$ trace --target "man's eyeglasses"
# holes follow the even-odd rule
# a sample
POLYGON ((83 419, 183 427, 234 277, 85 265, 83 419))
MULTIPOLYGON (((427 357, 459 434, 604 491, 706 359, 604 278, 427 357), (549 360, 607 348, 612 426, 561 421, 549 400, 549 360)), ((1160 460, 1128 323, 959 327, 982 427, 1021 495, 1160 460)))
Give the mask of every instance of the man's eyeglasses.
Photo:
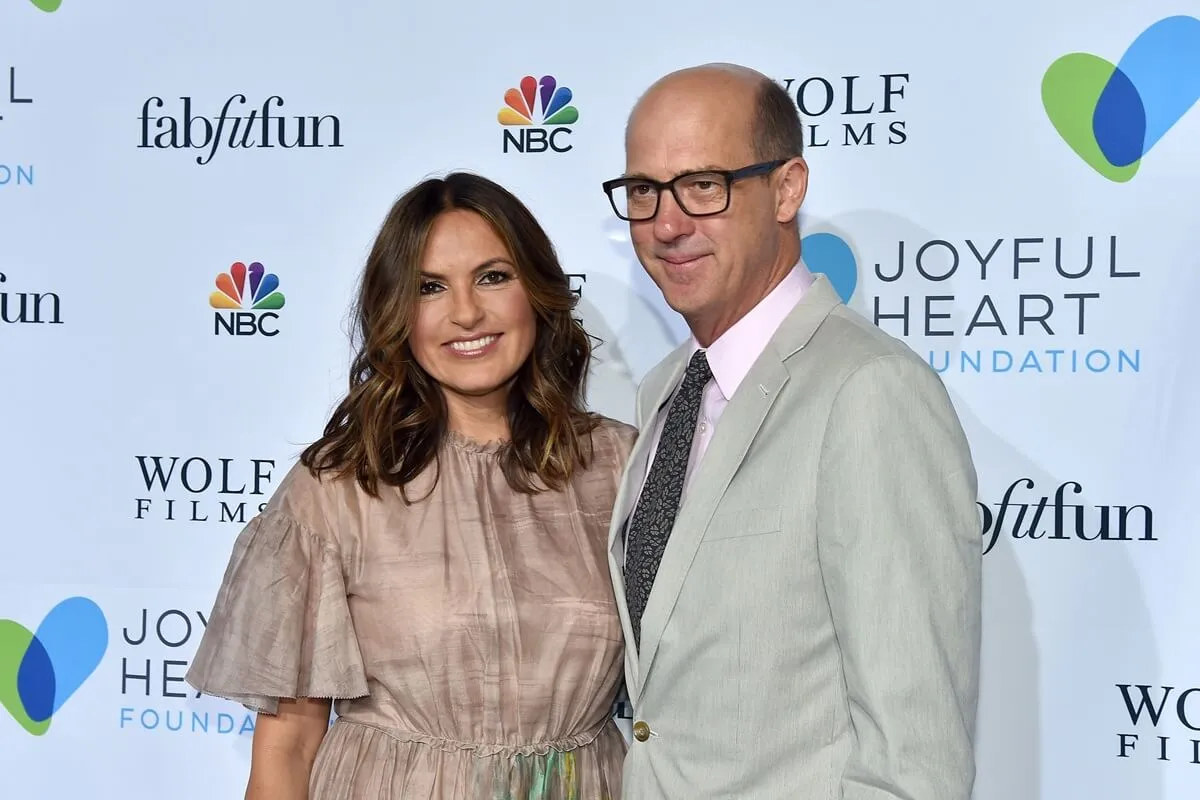
POLYGON ((767 174, 789 161, 785 159, 759 163, 735 170, 713 170, 685 173, 663 183, 646 178, 622 178, 606 181, 602 185, 616 215, 624 221, 643 221, 651 219, 656 215, 663 190, 670 190, 681 209, 690 216, 699 217, 720 214, 729 208, 732 184, 738 180, 767 174))

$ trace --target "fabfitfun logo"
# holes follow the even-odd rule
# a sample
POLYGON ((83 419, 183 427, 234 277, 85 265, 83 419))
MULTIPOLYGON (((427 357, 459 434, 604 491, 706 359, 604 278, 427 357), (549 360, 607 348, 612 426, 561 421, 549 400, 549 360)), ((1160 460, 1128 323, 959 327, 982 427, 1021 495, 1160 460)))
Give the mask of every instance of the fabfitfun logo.
POLYGON ((1129 182, 1138 171, 1141 161, 1174 125, 1200 100, 1200 19, 1187 16, 1172 16, 1152 24, 1135 39, 1116 65, 1102 57, 1084 52, 1071 53, 1056 60, 1045 72, 1041 88, 1043 106, 1054 128, 1075 153, 1102 176, 1114 182, 1129 182))
POLYGON ((161 97, 151 97, 144 102, 139 120, 141 124, 141 138, 138 149, 193 149, 205 151, 194 160, 199 165, 208 165, 222 147, 232 150, 245 150, 341 148, 340 119, 333 115, 273 115, 272 110, 282 109, 285 103, 282 97, 274 94, 262 102, 261 106, 248 108, 243 116, 237 111, 250 105, 246 95, 236 94, 225 100, 218 114, 211 118, 193 112, 193 97, 181 96, 179 114, 156 115, 152 110, 163 109, 166 104, 161 97))
POLYGON ((984 556, 991 552, 1001 538, 1017 541, 1158 542, 1154 533, 1153 512, 1148 505, 1087 505, 1071 501, 1083 492, 1083 486, 1077 481, 1064 481, 1055 488, 1053 494, 1028 495, 1037 489, 1033 478, 1024 477, 1014 481, 1008 486, 1001 500, 992 506, 979 501, 984 556))
POLYGON ((0 271, 0 324, 38 325, 42 324, 59 325, 63 324, 61 313, 61 298, 55 292, 44 292, 12 291, 6 286, 9 277, 0 271))
POLYGON ((49 730, 52 719, 98 667, 108 647, 108 623, 99 606, 88 598, 72 596, 53 607, 33 632, 15 620, 0 619, 0 702, 21 727, 31 734, 41 736, 49 730))
POLYGON ((519 82, 519 87, 509 88, 504 95, 505 107, 498 112, 497 119, 503 130, 502 149, 505 154, 511 151, 522 153, 542 153, 549 149, 557 153, 569 152, 573 146, 567 139, 572 133, 571 127, 580 119, 578 109, 571 104, 573 93, 566 85, 559 85, 555 76, 545 75, 539 80, 528 74, 519 82))
POLYGON ((270 337, 278 335, 279 331, 275 324, 280 316, 276 312, 285 306, 285 296, 278 290, 280 283, 278 276, 273 273, 267 273, 263 264, 256 261, 247 266, 243 261, 233 262, 227 272, 220 273, 216 279, 217 291, 210 293, 209 305, 216 310, 214 317, 214 335, 250 336, 259 335, 270 337), (249 293, 247 294, 247 278, 249 282, 249 293))

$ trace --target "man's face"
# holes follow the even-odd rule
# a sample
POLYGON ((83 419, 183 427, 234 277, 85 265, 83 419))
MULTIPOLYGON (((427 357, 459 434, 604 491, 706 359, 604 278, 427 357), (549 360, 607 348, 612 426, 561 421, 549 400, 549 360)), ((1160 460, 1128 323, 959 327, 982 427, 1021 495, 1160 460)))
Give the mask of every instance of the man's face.
MULTIPOLYGON (((639 260, 673 309, 684 316, 699 339, 717 336, 766 295, 774 261, 779 250, 778 195, 772 175, 740 179, 729 186, 729 207, 718 215, 698 217, 687 215, 670 191, 662 190, 656 215, 652 220, 630 222, 631 237, 639 260)), ((754 91, 742 82, 692 79, 647 96, 632 117, 626 141, 626 176, 668 181, 683 173, 709 169, 736 170, 757 163, 751 143, 751 117, 754 91)))

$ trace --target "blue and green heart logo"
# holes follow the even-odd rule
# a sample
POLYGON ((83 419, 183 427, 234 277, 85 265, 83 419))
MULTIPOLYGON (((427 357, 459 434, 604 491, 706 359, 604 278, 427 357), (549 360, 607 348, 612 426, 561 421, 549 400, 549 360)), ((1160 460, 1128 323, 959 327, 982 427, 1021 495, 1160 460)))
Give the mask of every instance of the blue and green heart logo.
POLYGON ((858 285, 858 269, 857 260, 849 244, 842 238, 832 233, 818 232, 802 237, 801 248, 804 262, 811 272, 824 274, 838 293, 844 303, 849 303, 858 285))
POLYGON ((34 632, 14 620, 0 619, 0 703, 25 730, 34 735, 44 735, 49 728, 52 718, 99 666, 108 645, 108 624, 100 608, 92 600, 82 597, 71 597, 52 608, 34 632))
POLYGON ((1115 182, 1128 182, 1137 172, 1142 159, 1200 98, 1200 19, 1187 16, 1172 16, 1154 23, 1134 40, 1117 64, 1090 53, 1071 53, 1054 61, 1044 75, 1041 90, 1043 104, 1049 119, 1062 138, 1082 159, 1104 177, 1115 182))

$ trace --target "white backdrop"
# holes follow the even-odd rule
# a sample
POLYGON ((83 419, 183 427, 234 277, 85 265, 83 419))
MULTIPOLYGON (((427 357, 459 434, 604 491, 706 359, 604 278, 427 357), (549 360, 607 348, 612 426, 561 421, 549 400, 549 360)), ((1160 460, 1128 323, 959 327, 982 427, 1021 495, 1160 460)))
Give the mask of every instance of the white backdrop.
POLYGON ((203 4, 0 0, 0 701, 0 793, 5 797, 209 798, 242 796, 252 721, 240 707, 195 696, 182 681, 235 536, 319 429, 346 382, 346 310, 371 239, 394 197, 426 175, 473 168, 512 188, 547 226, 580 290, 586 324, 605 341, 590 397, 596 409, 629 421, 635 384, 686 333, 634 260, 625 228, 610 212, 599 184, 622 171, 624 117, 640 91, 663 72, 702 61, 729 60, 751 65, 789 85, 809 125, 811 192, 805 208, 806 261, 834 278, 852 303, 941 369, 969 434, 980 471, 986 596, 978 800, 1186 800, 1200 784, 1200 660, 1194 611, 1200 550, 1191 503, 1200 477, 1193 300, 1200 289, 1200 110, 1200 21, 1160 19, 1197 12, 1195 3, 1163 0, 1022 0, 990 6, 920 0, 897 4, 744 2, 418 5, 216 0, 203 4), (528 76, 570 88, 577 121, 550 125, 502 126, 505 92, 528 76), (209 298, 233 263, 260 264, 285 300, 276 310, 214 309, 209 298))

